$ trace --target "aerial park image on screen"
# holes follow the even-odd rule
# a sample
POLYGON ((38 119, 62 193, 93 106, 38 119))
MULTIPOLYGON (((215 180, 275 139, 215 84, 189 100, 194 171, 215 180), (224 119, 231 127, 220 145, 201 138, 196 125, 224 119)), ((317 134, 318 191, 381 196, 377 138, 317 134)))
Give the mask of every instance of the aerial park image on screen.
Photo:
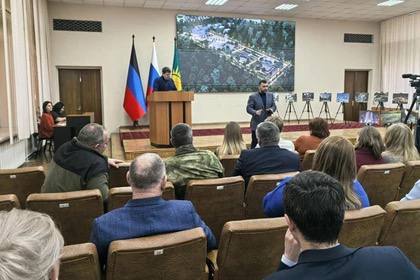
POLYGON ((180 67, 183 79, 184 90, 207 93, 222 92, 256 92, 259 80, 266 79, 270 85, 270 92, 289 92, 294 90, 295 37, 295 22, 253 19, 216 17, 204 16, 177 15, 177 46, 180 56, 180 67))

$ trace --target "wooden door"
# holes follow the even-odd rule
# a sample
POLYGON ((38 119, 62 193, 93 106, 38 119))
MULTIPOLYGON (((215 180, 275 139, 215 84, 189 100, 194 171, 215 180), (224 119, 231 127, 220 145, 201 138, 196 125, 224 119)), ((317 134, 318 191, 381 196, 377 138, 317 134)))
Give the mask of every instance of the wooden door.
POLYGON ((60 99, 65 105, 65 110, 66 114, 81 114, 87 112, 94 112, 95 123, 102 124, 102 114, 101 91, 101 74, 99 69, 59 69, 59 77, 60 99))
POLYGON ((94 117, 96 123, 102 124, 102 115, 101 92, 101 77, 99 69, 87 69, 81 71, 81 104, 83 112, 94 112, 94 117))
POLYGON ((344 121, 354 121, 359 122, 359 112, 367 109, 367 103, 359 103, 355 102, 355 94, 358 92, 368 92, 368 81, 369 71, 353 71, 345 70, 345 92, 350 93, 350 102, 344 105, 344 121))

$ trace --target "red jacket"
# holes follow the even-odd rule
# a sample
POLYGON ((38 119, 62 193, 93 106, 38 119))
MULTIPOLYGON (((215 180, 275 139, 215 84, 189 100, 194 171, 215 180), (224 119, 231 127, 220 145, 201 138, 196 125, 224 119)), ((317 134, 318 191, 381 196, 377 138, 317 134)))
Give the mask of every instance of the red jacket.
POLYGON ((53 132, 54 120, 51 114, 49 113, 43 113, 40 121, 39 130, 39 137, 42 138, 50 138, 53 136, 53 132))

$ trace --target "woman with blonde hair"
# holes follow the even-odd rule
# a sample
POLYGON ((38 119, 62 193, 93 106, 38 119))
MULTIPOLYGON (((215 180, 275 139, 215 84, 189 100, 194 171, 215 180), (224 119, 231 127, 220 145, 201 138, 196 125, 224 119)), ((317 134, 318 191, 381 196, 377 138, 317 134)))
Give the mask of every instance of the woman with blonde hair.
MULTIPOLYGON (((367 195, 361 184, 356 179, 356 170, 355 153, 353 145, 346 139, 340 136, 332 136, 323 140, 319 146, 314 156, 312 170, 325 173, 337 179, 341 184, 345 193, 345 206, 347 210, 352 210, 370 206, 367 195)), ((264 207, 264 213, 269 217, 276 217, 284 215, 283 198, 283 190, 287 183, 293 177, 288 177, 278 183, 276 188, 265 196, 263 201, 264 207)))
POLYGON ((385 148, 382 138, 379 132, 375 127, 371 126, 366 126, 359 131, 358 139, 356 143, 355 148, 356 160, 357 170, 359 170, 362 165, 382 164, 385 163, 381 155, 385 148))
POLYGON ((238 155, 240 154, 242 150, 246 150, 247 148, 242 136, 241 129, 238 123, 234 122, 229 122, 226 126, 224 132, 224 137, 222 145, 216 149, 216 153, 219 157, 225 155, 238 155))
POLYGON ((25 210, 13 209, 9 212, 3 211, 0 212, 0 280, 22 280, 26 279, 41 280, 57 280, 59 272, 59 260, 64 242, 61 234, 50 217, 45 214, 25 210))
POLYGON ((409 161, 418 160, 420 159, 419 154, 415 146, 414 137, 410 129, 407 125, 401 123, 397 123, 390 126, 386 131, 384 140, 386 149, 382 154, 384 161, 390 163, 397 162, 401 162, 405 163, 409 161))

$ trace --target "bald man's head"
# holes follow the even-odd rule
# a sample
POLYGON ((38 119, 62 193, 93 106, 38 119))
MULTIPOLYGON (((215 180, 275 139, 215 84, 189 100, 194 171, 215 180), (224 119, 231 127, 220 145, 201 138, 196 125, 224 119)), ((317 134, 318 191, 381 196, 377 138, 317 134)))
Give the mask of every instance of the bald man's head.
POLYGON ((158 186, 161 187, 162 181, 166 181, 166 174, 164 162, 162 160, 157 154, 151 153, 146 153, 139 156, 131 163, 128 174, 128 180, 131 186, 137 189, 142 190, 150 189, 158 186))

